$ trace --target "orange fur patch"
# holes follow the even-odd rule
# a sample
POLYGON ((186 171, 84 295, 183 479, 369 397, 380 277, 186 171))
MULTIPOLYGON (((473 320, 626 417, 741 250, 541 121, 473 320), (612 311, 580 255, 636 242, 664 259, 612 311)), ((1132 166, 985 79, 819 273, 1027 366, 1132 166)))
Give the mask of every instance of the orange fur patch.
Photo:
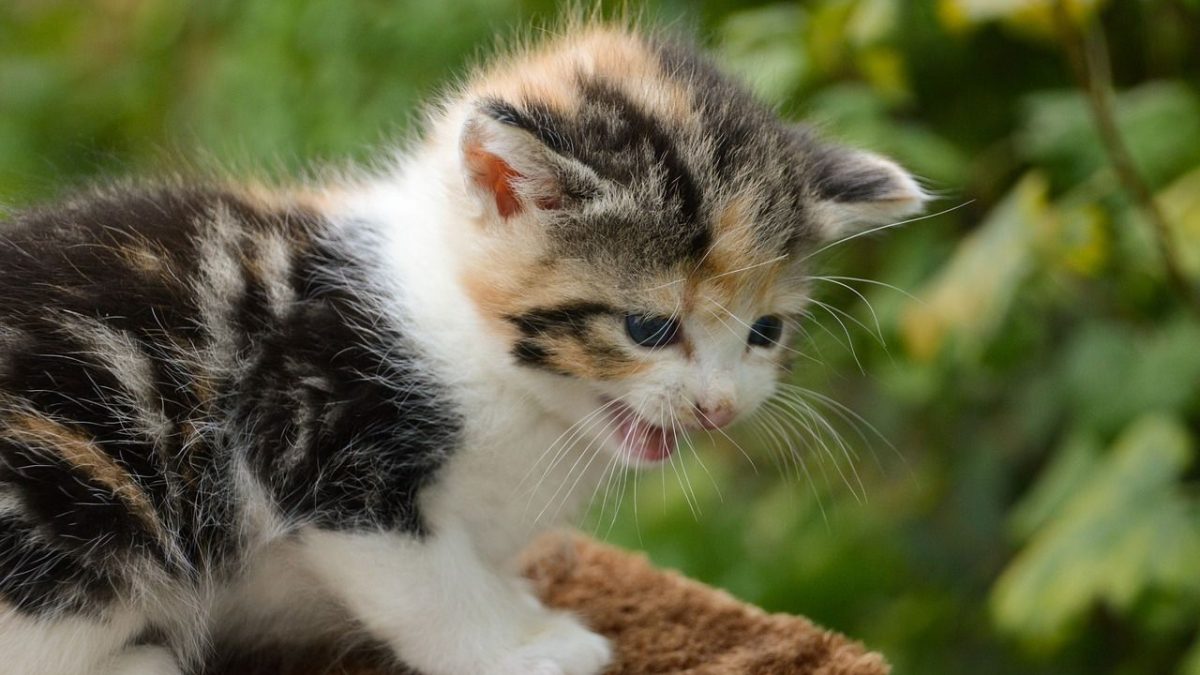
POLYGON ((91 439, 77 431, 37 413, 29 412, 9 414, 4 431, 20 442, 35 445, 55 454, 92 481, 107 488, 124 503, 133 515, 141 521, 146 528, 160 537, 164 537, 163 527, 150 500, 129 474, 91 439))

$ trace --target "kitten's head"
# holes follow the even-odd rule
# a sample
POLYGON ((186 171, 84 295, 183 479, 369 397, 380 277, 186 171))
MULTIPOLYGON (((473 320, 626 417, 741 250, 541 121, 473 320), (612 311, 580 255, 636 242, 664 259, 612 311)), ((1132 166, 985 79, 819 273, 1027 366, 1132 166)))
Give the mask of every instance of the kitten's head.
POLYGON ((707 62, 686 48, 621 29, 595 27, 575 31, 480 74, 450 109, 459 150, 457 166, 470 194, 474 224, 462 245, 471 251, 462 273, 467 290, 520 369, 545 375, 538 385, 543 403, 572 421, 603 405, 605 409, 592 418, 606 445, 632 463, 654 462, 670 455, 680 431, 724 426, 750 413, 770 396, 795 355, 790 345, 807 297, 806 271, 808 254, 864 225, 886 223, 918 211, 926 197, 912 178, 893 162, 873 154, 822 142, 805 130, 782 121, 707 62))

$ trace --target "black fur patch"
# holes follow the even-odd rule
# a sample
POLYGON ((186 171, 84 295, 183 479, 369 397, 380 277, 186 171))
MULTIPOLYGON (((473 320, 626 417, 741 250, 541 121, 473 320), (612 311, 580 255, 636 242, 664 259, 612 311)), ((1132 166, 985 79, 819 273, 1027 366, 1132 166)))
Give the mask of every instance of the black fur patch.
POLYGON ((292 281, 298 296, 293 312, 256 348, 255 361, 232 399, 240 404, 229 412, 238 425, 254 431, 249 458, 288 515, 299 521, 313 521, 331 528, 386 527, 422 535, 426 529, 416 499, 457 444, 460 423, 440 386, 419 372, 419 355, 406 346, 407 338, 388 328, 390 321, 365 309, 370 304, 358 289, 331 281, 330 271, 349 279, 360 278, 362 263, 327 245, 319 244, 297 259, 292 281))
POLYGON ((627 365, 630 359, 629 354, 616 346, 596 337, 592 332, 596 320, 605 318, 614 319, 624 314, 617 308, 601 303, 583 301, 550 307, 537 308, 505 318, 521 331, 522 337, 515 342, 511 352, 519 364, 542 369, 561 375, 570 376, 578 375, 555 360, 555 343, 566 338, 577 343, 592 361, 591 376, 602 377, 605 371, 627 365))
POLYGON ((589 302, 577 302, 546 308, 539 308, 527 311, 521 314, 507 317, 526 337, 535 337, 543 334, 565 332, 577 334, 585 329, 589 320, 598 315, 619 315, 618 309, 601 303, 589 302))
POLYGON ((387 318, 365 309, 374 305, 363 281, 367 262, 327 235, 324 220, 301 209, 268 212, 230 193, 205 189, 162 189, 100 195, 21 215, 0 231, 0 495, 18 500, 19 509, 0 518, 0 599, 32 612, 61 608, 94 611, 131 588, 134 561, 157 565, 182 582, 224 573, 240 559, 242 503, 233 471, 244 459, 289 521, 333 528, 382 527, 418 534, 425 530, 416 497, 456 446, 460 422, 443 389, 420 373, 418 354, 387 318), (8 423, 24 411, 64 426, 109 457, 125 483, 147 499, 170 542, 160 541, 113 488, 92 479, 8 423), (257 263, 255 242, 266 237, 285 247, 290 277, 257 263), (286 306, 272 306, 267 287, 273 284, 293 293, 286 306), (103 338, 121 358, 114 361, 95 346, 103 338), (139 420, 154 420, 153 429, 142 429, 139 420))
POLYGON ((531 134, 554 152, 565 155, 569 154, 569 143, 558 130, 564 126, 564 120, 544 105, 528 103, 523 111, 506 102, 496 99, 491 99, 483 104, 484 111, 501 123, 521 129, 531 134))

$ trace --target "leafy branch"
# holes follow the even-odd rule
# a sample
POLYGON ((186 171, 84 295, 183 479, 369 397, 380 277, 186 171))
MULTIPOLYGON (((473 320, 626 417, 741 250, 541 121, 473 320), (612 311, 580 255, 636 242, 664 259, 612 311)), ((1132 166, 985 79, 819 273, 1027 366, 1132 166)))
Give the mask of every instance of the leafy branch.
POLYGON ((1193 311, 1200 314, 1200 295, 1184 274, 1173 233, 1149 186, 1135 164, 1124 138, 1117 124, 1112 98, 1111 66, 1103 34, 1091 24, 1085 29, 1070 15, 1069 0, 1056 0, 1053 11, 1055 24, 1075 76, 1086 93, 1090 113, 1110 162, 1122 187, 1143 212, 1148 221, 1167 276, 1168 282, 1193 311))

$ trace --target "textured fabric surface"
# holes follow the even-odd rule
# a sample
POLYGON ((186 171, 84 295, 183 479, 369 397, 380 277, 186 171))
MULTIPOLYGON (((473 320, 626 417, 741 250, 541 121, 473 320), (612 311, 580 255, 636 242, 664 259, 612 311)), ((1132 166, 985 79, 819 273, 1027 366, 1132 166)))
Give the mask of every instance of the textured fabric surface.
MULTIPOLYGON (((674 674, 836 675, 887 675, 889 668, 883 657, 836 633, 821 628, 801 617, 766 613, 723 592, 685 578, 678 574, 654 568, 643 556, 608 546, 577 534, 562 533, 545 536, 526 551, 525 571, 540 596, 548 606, 575 611, 594 629, 612 639, 616 650, 616 662, 607 675, 674 674)), ((395 675, 403 671, 371 664, 380 660, 365 654, 338 659, 316 654, 271 655, 256 667, 229 666, 220 675, 395 675)))

